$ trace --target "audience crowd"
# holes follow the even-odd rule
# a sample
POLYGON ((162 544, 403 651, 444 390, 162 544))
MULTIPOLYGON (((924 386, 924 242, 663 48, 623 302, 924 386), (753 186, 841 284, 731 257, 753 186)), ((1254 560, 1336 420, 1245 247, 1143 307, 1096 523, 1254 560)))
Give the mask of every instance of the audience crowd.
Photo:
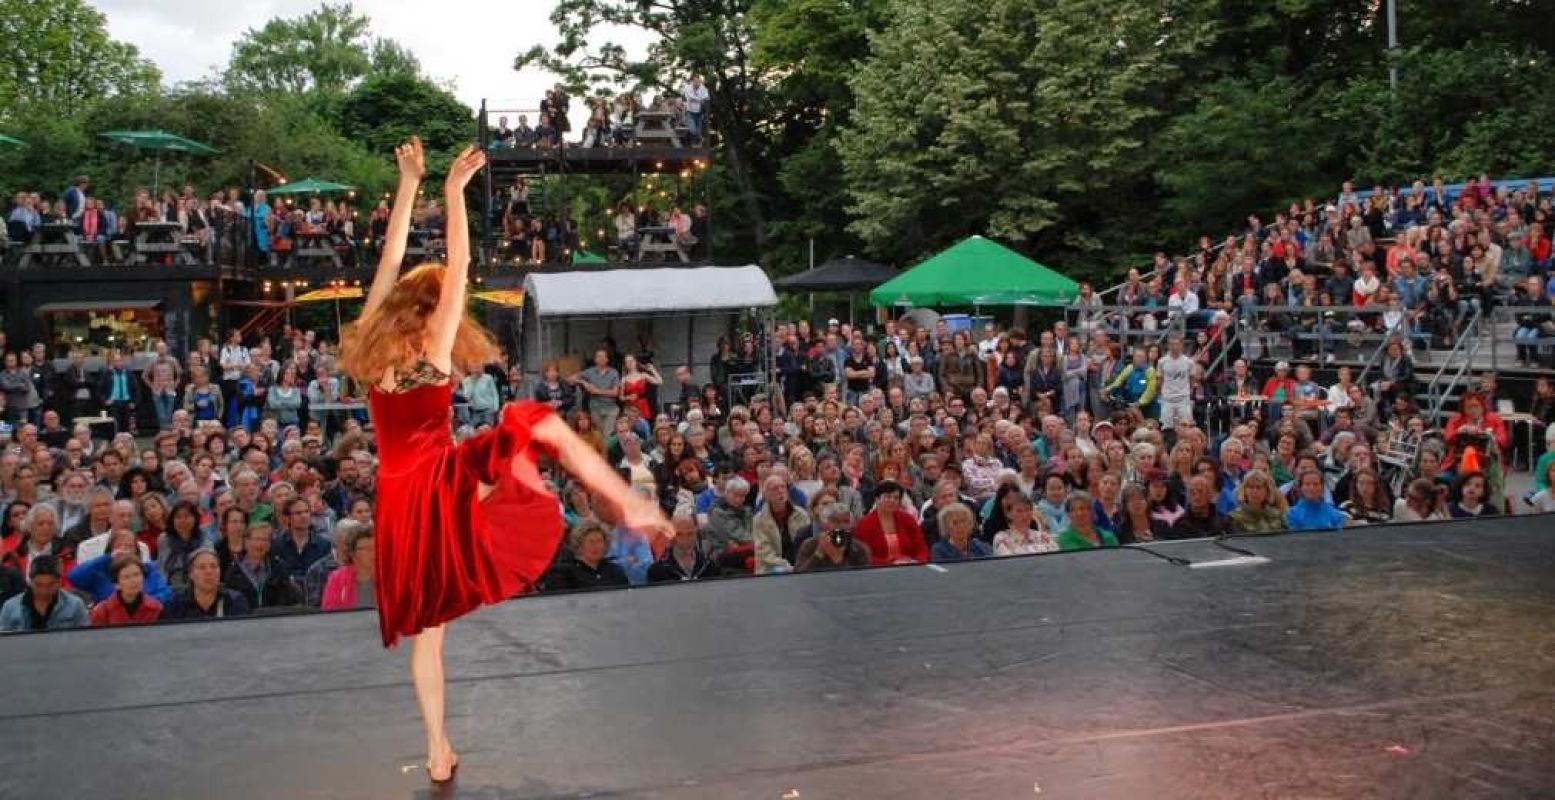
MULTIPOLYGON (((1213 296, 1217 264, 1241 277, 1271 241, 1315 249, 1328 233, 1302 244, 1296 228, 1252 224, 1247 243, 1162 265, 1174 273, 1125 284, 1122 293, 1161 280, 1174 286, 1158 312, 1142 301, 1119 322, 1085 290, 1077 318, 1027 330, 893 322, 869 332, 844 324, 785 323, 721 340, 701 383, 687 364, 661 374, 650 340, 624 350, 607 338, 577 371, 549 361, 534 382, 506 362, 456 379, 453 435, 464 438, 493 425, 502 403, 523 398, 548 404, 614 465, 634 489, 658 500, 675 524, 673 540, 647 541, 554 467, 545 467, 570 525, 570 534, 538 589, 545 592, 883 565, 957 561, 1291 530, 1359 530, 1374 524, 1555 510, 1555 448, 1537 457, 1531 492, 1514 494, 1506 487, 1512 440, 1493 375, 1466 393, 1443 425, 1427 417, 1412 400, 1408 335, 1392 340, 1380 378, 1362 386, 1354 368, 1341 366, 1332 384, 1315 381, 1312 363, 1279 363, 1260 376, 1225 334, 1239 307, 1192 306, 1189 295, 1213 296), (763 392, 731 394, 730 377, 760 371, 764 362, 776 367, 763 392), (1129 336, 1164 321, 1162 341, 1129 336), (1172 314, 1202 316, 1200 325, 1174 327, 1172 314)), ((78 353, 59 366, 37 348, 5 353, 0 379, 0 508, 4 509, 0 567, 0 629, 13 631, 373 605, 372 523, 376 460, 359 388, 333 372, 336 349, 312 332, 285 328, 272 337, 202 342, 181 359, 161 345, 133 366, 114 355, 100 374, 88 374, 78 353), (118 424, 110 436, 89 422, 106 409, 118 424)), ((1512 227, 1494 216, 1495 201, 1477 200, 1421 212, 1486 225, 1492 244, 1512 227)), ((1530 410, 1548 443, 1555 414, 1555 385, 1541 377, 1530 410)), ((1525 235, 1542 226, 1549 198, 1512 194, 1527 205, 1525 235)), ((1546 277, 1548 247, 1523 278, 1546 277)), ((1454 270, 1450 246, 1433 269, 1454 270)))

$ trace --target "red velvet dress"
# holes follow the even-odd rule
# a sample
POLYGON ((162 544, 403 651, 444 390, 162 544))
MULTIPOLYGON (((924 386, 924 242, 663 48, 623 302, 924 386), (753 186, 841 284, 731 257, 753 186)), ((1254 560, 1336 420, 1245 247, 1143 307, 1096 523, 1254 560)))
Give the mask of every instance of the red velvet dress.
POLYGON ((552 412, 549 406, 528 401, 506 405, 497 426, 458 444, 452 441, 450 415, 452 385, 446 382, 395 393, 370 391, 369 404, 379 449, 375 519, 377 599, 384 645, 390 647, 401 637, 458 618, 481 605, 499 602, 530 589, 551 563, 562 534, 563 522, 558 503, 542 482, 535 461, 537 444, 532 438, 532 427, 552 412), (485 501, 478 498, 481 483, 495 487, 485 501))

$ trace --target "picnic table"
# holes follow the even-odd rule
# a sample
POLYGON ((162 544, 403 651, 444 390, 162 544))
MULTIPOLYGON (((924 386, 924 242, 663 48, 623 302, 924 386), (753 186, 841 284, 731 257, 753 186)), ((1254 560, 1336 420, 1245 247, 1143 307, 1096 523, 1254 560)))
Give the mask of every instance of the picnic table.
POLYGON ((131 263, 135 265, 143 265, 157 256, 172 256, 173 262, 178 265, 191 266, 198 262, 181 241, 181 226, 174 222, 141 222, 134 225, 135 234, 131 263))
POLYGON ((670 254, 674 254, 683 264, 689 261, 688 255, 683 247, 676 241, 674 227, 661 225, 642 227, 638 229, 640 239, 638 260, 643 260, 647 254, 657 254, 662 261, 670 254))
POLYGON ((319 228, 295 232, 294 245, 286 261, 287 267, 314 262, 329 262, 337 271, 344 268, 338 252, 334 248, 327 231, 319 228))
POLYGON ((668 111, 640 111, 635 119, 634 141, 639 144, 665 144, 677 148, 681 147, 681 141, 672 124, 672 116, 668 111))
POLYGON ((66 222, 47 222, 39 225, 32 231, 30 239, 23 247, 19 268, 28 268, 36 259, 50 266, 72 262, 77 266, 84 267, 90 266, 90 261, 82 249, 82 243, 73 224, 66 222))

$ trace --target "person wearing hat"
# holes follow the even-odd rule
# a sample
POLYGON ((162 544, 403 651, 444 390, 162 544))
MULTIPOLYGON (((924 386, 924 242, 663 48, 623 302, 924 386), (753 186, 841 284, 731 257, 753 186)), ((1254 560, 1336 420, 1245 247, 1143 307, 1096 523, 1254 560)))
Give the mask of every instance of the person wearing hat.
POLYGON ((51 555, 38 555, 31 559, 28 569, 28 586, 26 590, 8 600, 0 609, 0 632, 38 631, 85 627, 89 616, 85 603, 73 594, 62 590, 63 575, 59 559, 51 555))

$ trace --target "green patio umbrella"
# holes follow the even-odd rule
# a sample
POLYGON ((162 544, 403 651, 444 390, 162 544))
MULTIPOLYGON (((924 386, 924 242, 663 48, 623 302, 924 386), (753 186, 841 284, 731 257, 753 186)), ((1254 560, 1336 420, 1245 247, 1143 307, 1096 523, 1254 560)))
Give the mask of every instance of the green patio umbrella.
POLYGON ((161 153, 165 151, 195 154, 212 154, 220 152, 212 147, 169 132, 158 130, 146 130, 142 131, 110 131, 99 135, 104 138, 144 150, 156 152, 156 161, 154 172, 153 195, 158 189, 161 153))
POLYGON ((273 196, 278 195, 313 194, 338 194, 353 191, 355 187, 348 185, 311 178, 283 184, 270 189, 268 193, 273 196))
POLYGON ((0 144, 5 144, 19 147, 23 147, 27 146, 27 143, 15 137, 0 133, 0 144))

